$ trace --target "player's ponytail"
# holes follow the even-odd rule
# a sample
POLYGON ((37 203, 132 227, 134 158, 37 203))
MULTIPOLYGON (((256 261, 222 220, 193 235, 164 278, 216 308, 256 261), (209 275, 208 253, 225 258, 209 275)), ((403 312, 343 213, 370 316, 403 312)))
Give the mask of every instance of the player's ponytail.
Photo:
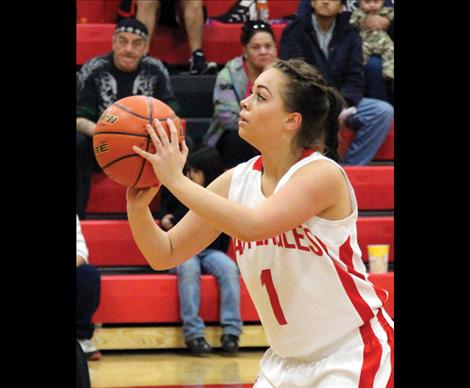
POLYGON ((340 126, 338 117, 346 104, 343 98, 336 89, 329 87, 326 90, 326 96, 329 102, 329 108, 326 122, 325 143, 325 156, 326 156, 338 162, 340 161, 340 156, 338 151, 339 143, 339 130, 340 126))

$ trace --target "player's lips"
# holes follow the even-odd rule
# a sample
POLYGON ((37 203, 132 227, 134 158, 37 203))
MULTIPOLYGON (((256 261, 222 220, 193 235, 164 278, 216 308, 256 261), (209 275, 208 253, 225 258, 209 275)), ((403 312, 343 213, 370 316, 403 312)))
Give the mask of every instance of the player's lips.
POLYGON ((246 122, 246 123, 248 122, 245 117, 242 113, 240 113, 239 118, 239 123, 246 122))

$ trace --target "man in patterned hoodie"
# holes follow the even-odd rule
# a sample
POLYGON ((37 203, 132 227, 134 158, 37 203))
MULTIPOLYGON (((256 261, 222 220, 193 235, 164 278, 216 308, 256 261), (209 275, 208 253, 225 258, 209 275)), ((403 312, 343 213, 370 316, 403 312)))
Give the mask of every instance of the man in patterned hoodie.
POLYGON ((116 101, 122 98, 134 95, 143 95, 155 97, 169 105, 178 116, 180 109, 171 87, 168 71, 160 60, 146 55, 148 42, 148 32, 144 24, 134 19, 125 19, 118 23, 112 39, 112 52, 92 58, 83 65, 77 77, 77 211, 80 219, 84 219, 89 195, 91 175, 93 171, 99 171, 99 166, 96 161, 93 150, 92 139, 97 121, 103 112, 116 101))

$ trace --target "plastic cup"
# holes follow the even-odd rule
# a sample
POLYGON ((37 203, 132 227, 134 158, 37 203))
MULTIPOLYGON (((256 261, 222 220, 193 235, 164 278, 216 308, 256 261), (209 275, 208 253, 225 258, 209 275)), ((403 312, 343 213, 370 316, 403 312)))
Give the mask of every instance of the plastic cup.
POLYGON ((367 246, 368 251, 369 273, 388 273, 388 266, 389 244, 374 244, 367 246))

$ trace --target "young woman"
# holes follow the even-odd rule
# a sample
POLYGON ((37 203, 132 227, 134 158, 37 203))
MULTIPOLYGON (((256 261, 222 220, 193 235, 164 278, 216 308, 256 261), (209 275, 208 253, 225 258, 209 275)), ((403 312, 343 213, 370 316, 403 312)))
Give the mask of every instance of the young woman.
POLYGON ((255 387, 383 387, 393 385, 393 322, 382 307, 388 294, 369 282, 357 240, 356 224, 358 212, 354 191, 344 171, 332 158, 336 158, 338 118, 344 104, 337 91, 327 86, 317 70, 302 60, 277 60, 255 80, 252 94, 241 102, 239 135, 258 149, 262 154, 224 173, 205 189, 184 176, 182 171, 187 153, 187 146, 179 147, 176 129, 170 120, 171 137, 167 136, 159 122, 155 122, 156 131, 148 125, 148 131, 156 147, 156 154, 151 154, 134 147, 135 152, 151 162, 160 182, 191 210, 176 226, 166 233, 159 229, 154 222, 148 206, 159 187, 140 190, 129 188, 127 193, 129 222, 137 244, 151 266, 156 269, 171 268, 202 250, 222 232, 232 236, 240 270, 265 330, 270 346, 260 362, 260 371, 255 387))
POLYGON ((206 143, 217 148, 223 159, 226 168, 231 168, 242 162, 246 161, 259 154, 254 147, 238 135, 238 125, 241 101, 249 95, 254 81, 260 75, 267 65, 271 64, 277 57, 277 48, 274 33, 270 24, 261 20, 249 20, 243 24, 240 39, 243 51, 242 55, 236 57, 228 61, 223 69, 218 73, 213 93, 214 115, 205 137, 206 143))

